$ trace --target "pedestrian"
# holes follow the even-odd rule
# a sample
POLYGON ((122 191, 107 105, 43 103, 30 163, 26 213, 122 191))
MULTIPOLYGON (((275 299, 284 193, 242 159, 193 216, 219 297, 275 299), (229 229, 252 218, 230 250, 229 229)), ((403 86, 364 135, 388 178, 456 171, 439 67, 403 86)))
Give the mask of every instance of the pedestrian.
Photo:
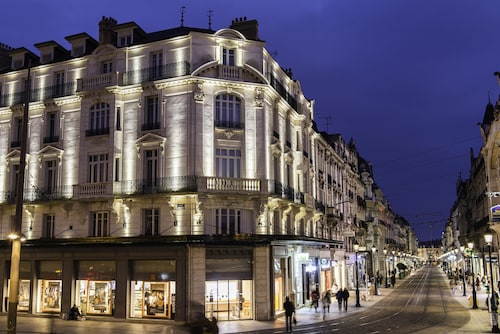
POLYGON ((287 296, 283 305, 284 311, 285 309, 286 330, 288 333, 288 331, 292 331, 292 320, 294 316, 295 311, 295 307, 293 303, 290 301, 288 296, 287 296))
POLYGON ((344 306, 344 310, 347 311, 348 307, 349 290, 348 292, 347 288, 344 288, 343 292, 342 293, 342 298, 344 306))
POLYGON ((393 288, 395 286, 396 278, 394 272, 392 275, 391 273, 391 284, 393 288))
POLYGON ((342 307, 342 300, 343 302, 342 294, 343 290, 341 289, 339 289, 336 293, 336 297, 338 304, 338 310, 341 311, 342 307))
POLYGON ((324 297, 324 304, 326 304, 326 308, 328 313, 330 312, 331 296, 331 291, 329 290, 327 290, 324 297))
POLYGON ((311 294, 312 304, 315 310, 315 314, 317 311, 317 310, 319 302, 319 296, 317 291, 315 290, 313 290, 311 294))

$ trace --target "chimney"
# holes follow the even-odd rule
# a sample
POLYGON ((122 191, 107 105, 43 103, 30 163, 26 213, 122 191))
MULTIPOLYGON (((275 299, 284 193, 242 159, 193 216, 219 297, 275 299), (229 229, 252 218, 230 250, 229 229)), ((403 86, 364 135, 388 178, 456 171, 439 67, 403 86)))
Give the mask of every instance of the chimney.
POLYGON ((116 41, 114 29, 117 24, 117 21, 111 17, 107 18, 103 16, 101 21, 99 23, 99 43, 100 45, 107 44, 115 44, 116 41))
POLYGON ((11 59, 9 53, 9 51, 13 50, 13 48, 3 43, 0 43, 0 70, 4 69, 5 68, 10 68, 11 63, 11 59))
POLYGON ((258 33, 258 21, 256 20, 249 20, 245 17, 241 18, 237 18, 232 21, 230 28, 238 31, 244 35, 247 39, 254 40, 259 40, 258 33))

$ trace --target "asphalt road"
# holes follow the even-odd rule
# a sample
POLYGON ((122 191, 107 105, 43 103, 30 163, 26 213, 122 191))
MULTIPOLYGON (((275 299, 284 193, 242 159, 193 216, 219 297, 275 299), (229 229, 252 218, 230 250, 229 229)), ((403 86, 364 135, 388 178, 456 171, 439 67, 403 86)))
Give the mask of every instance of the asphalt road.
MULTIPOLYGON (((293 328, 293 333, 315 334, 326 333, 354 333, 358 334, 367 333, 392 333, 396 334, 413 333, 449 333, 457 330, 468 323, 470 319, 469 312, 451 294, 448 281, 439 268, 433 267, 426 267, 405 280, 396 285, 395 289, 392 293, 365 310, 333 320, 304 325, 293 328)), ((284 333, 284 329, 269 329, 250 332, 256 333, 284 333)))

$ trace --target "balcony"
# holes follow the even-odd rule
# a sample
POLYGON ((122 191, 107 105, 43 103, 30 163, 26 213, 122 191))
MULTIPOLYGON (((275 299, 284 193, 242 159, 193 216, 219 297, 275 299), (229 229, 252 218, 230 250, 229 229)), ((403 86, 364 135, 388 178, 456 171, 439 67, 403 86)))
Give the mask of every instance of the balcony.
POLYGON ((150 122, 142 124, 141 129, 141 131, 147 131, 160 129, 161 125, 161 123, 159 122, 150 122))
POLYGON ((59 142, 59 136, 53 135, 49 136, 43 138, 43 142, 44 144, 55 143, 59 142))
POLYGON ((144 82, 166 79, 188 75, 190 74, 190 63, 186 61, 177 62, 153 67, 145 68, 128 72, 124 78, 125 84, 128 85, 138 84, 144 82))
POLYGON ((110 131, 110 128, 108 127, 104 127, 106 128, 102 128, 92 129, 86 130, 86 137, 90 137, 104 135, 109 135, 110 131))
POLYGON ((165 193, 188 192, 192 192, 196 191, 196 176, 177 176, 175 177, 169 177, 150 179, 136 180, 124 181, 115 183, 114 190, 115 195, 150 194, 165 193))
POLYGON ((117 72, 112 73, 108 73, 100 74, 83 78, 77 79, 77 87, 76 91, 79 92, 98 90, 103 89, 107 87, 120 85, 119 86, 123 85, 123 73, 117 72))
POLYGON ((243 76, 242 75, 242 68, 237 66, 219 65, 218 68, 218 78, 221 79, 232 80, 237 81, 241 81, 243 76))
POLYGON ((113 182, 100 182, 98 183, 87 183, 75 185, 73 187, 73 199, 80 199, 102 197, 108 197, 113 196, 113 182))
POLYGON ((214 191, 242 193, 257 193, 261 192, 261 183, 260 179, 229 178, 219 177, 200 177, 198 180, 198 191, 214 191))

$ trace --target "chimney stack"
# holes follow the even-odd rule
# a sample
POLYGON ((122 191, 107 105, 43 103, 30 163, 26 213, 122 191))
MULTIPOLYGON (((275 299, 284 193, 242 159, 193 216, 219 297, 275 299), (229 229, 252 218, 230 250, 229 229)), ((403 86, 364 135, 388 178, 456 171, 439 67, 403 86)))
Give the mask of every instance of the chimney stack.
POLYGON ((237 18, 232 21, 230 28, 238 31, 244 35, 247 39, 254 40, 259 40, 258 33, 258 21, 256 20, 249 20, 245 17, 241 18, 237 18))
POLYGON ((111 17, 107 18, 103 16, 101 21, 99 23, 99 43, 100 45, 107 44, 112 44, 114 45, 116 41, 114 29, 117 24, 117 21, 111 17))

